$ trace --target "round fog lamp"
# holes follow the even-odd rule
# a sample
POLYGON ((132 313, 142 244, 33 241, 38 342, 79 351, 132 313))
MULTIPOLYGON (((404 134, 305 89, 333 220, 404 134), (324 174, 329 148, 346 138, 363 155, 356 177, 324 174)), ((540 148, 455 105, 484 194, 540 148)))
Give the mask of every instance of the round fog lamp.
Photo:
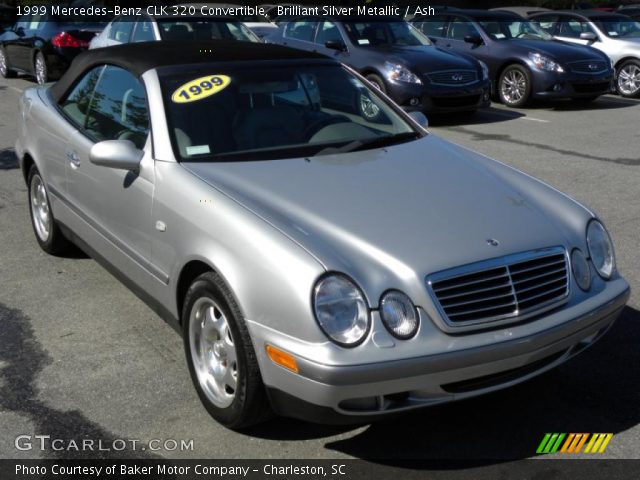
POLYGON ((574 249, 571 255, 571 262, 573 274, 577 284, 584 291, 588 291, 591 285, 591 275, 588 262, 584 254, 578 249, 574 249))
POLYGON ((406 340, 414 336, 417 332, 419 324, 419 319, 417 311, 409 297, 404 293, 397 291, 392 291, 387 293, 382 297, 380 305, 380 312, 383 323, 389 332, 395 337, 402 340, 406 340))

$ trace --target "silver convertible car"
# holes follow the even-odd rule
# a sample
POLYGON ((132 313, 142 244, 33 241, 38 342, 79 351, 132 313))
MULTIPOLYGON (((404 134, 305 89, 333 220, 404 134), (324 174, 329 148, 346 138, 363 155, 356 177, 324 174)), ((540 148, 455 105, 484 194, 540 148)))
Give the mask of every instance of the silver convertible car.
POLYGON ((31 217, 37 241, 44 250, 55 255, 74 243, 100 261, 183 334, 187 362, 197 392, 210 415, 229 428, 242 428, 267 418, 271 412, 321 422, 366 422, 388 415, 486 393, 521 382, 561 364, 599 340, 616 319, 629 297, 629 286, 616 270, 613 245, 604 226, 592 212, 558 191, 525 174, 426 132, 421 114, 409 116, 352 70, 322 55, 271 45, 220 41, 205 43, 145 43, 94 50, 80 55, 58 84, 28 89, 21 98, 17 152, 28 188, 31 217))

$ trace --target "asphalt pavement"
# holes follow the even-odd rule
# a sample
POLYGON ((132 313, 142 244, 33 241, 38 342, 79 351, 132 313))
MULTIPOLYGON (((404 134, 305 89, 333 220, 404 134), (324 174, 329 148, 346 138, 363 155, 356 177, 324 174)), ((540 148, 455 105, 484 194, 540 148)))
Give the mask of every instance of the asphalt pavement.
POLYGON ((25 185, 13 149, 16 136, 17 102, 22 90, 34 84, 26 79, 0 80, 0 433, 0 458, 94 458, 98 457, 181 458, 365 458, 384 463, 400 458, 443 459, 480 459, 489 465, 507 460, 534 457, 536 448, 546 432, 586 432, 615 434, 602 458, 640 458, 640 269, 638 264, 640 231, 640 102, 609 95, 585 106, 564 102, 513 110, 497 105, 470 118, 432 119, 431 132, 514 166, 566 192, 598 213, 608 226, 616 246, 619 269, 632 285, 632 297, 620 320, 597 345, 566 364, 525 384, 480 398, 420 411, 394 420, 358 427, 332 427, 279 418, 241 434, 224 429, 208 416, 191 385, 179 335, 127 289, 93 260, 80 254, 65 258, 49 257, 39 249, 30 226, 25 185), (78 452, 67 448, 72 440, 103 439, 103 448, 119 440, 129 441, 123 451, 78 452), (27 450, 24 437, 19 450, 14 443, 19 435, 45 435, 66 440, 61 451, 40 451, 40 439, 33 439, 33 448, 27 450), (187 448, 174 450, 172 440, 185 443, 187 448))

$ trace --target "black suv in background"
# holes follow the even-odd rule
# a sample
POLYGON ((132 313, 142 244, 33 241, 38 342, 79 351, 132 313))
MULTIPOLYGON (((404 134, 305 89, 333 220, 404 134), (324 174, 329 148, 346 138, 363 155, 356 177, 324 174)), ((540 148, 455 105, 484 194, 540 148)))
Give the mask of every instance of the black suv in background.
POLYGON ((26 15, 19 17, 14 26, 0 35, 0 75, 7 77, 13 76, 17 72, 25 73, 34 76, 40 84, 59 78, 66 70, 74 57, 82 51, 88 49, 89 43, 96 33, 104 29, 104 24, 77 17, 71 22, 67 19, 62 19, 50 14, 44 15, 26 15))
POLYGON ((595 48, 556 41, 548 34, 521 16, 508 12, 473 10, 441 11, 428 18, 417 18, 413 20, 438 46, 455 52, 469 54, 486 63, 490 71, 494 92, 505 105, 512 107, 522 107, 534 98, 543 99, 580 99, 588 101, 610 92, 614 75, 609 58, 595 48))
POLYGON ((490 105, 490 85, 487 67, 469 55, 461 55, 436 48, 429 39, 409 24, 397 18, 372 21, 367 19, 303 18, 281 23, 277 31, 264 39, 269 42, 309 51, 319 52, 334 58, 356 70, 406 110, 429 113, 452 112, 471 112, 490 105))

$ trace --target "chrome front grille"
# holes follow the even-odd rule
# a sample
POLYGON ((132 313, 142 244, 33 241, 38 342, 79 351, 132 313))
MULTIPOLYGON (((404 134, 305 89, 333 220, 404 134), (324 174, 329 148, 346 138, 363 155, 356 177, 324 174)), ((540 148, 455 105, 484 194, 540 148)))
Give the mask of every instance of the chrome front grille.
POLYGON ((606 61, 602 60, 592 60, 590 61, 579 61, 568 63, 569 66, 572 71, 578 73, 599 74, 605 72, 609 67, 606 61))
POLYGON ((486 323, 518 321, 554 307, 566 301, 569 291, 569 271, 566 251, 561 246, 499 258, 438 273, 427 278, 427 286, 434 298, 442 316, 449 327, 455 328, 475 326, 483 329, 486 323))
POLYGON ((427 75, 431 83, 436 85, 461 86, 471 84, 477 82, 478 78, 477 72, 470 70, 453 70, 449 71, 429 72, 427 75))

